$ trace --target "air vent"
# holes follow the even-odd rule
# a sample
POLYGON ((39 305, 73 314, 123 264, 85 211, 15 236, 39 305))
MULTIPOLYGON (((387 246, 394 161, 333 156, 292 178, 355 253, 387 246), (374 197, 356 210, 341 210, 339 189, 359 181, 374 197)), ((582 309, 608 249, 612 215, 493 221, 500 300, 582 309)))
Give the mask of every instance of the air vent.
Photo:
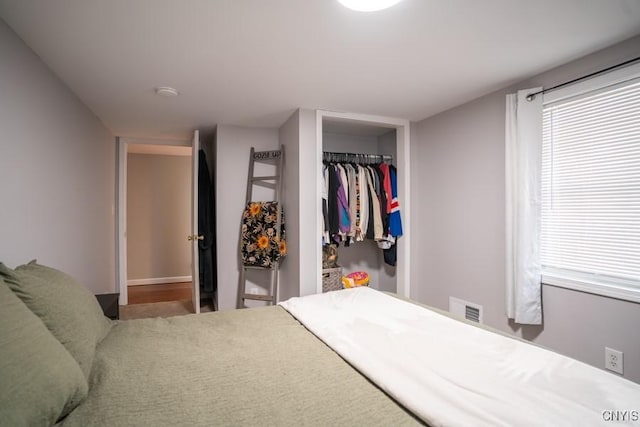
POLYGON ((470 305, 465 305, 465 318, 472 321, 477 322, 479 323, 480 315, 480 311, 478 308, 469 306, 470 305))
POLYGON ((449 297, 449 312, 455 315, 468 320, 479 323, 483 323, 482 309, 481 305, 476 304, 463 300, 453 297, 449 297))

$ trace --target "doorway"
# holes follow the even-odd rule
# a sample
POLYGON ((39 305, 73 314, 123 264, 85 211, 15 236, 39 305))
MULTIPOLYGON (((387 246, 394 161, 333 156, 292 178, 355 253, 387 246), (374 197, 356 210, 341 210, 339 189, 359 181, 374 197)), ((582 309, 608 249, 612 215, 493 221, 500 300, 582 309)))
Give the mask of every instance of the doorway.
MULTIPOLYGON (((117 274, 121 305, 125 306, 129 304, 129 288, 139 286, 152 286, 161 285, 165 288, 172 288, 171 283, 181 283, 180 288, 192 283, 192 273, 188 268, 184 271, 185 255, 187 268, 192 265, 191 246, 186 238, 190 233, 192 194, 192 141, 154 140, 127 138, 117 138, 117 236, 117 274), (183 160, 172 163, 187 163, 186 174, 179 181, 183 184, 177 186, 182 193, 182 197, 177 197, 170 205, 183 205, 180 210, 161 206, 162 194, 156 191, 164 186, 156 180, 155 185, 149 185, 153 178, 166 162, 179 158, 183 160), (128 205, 134 203, 134 228, 129 231, 128 216, 128 205), (163 225, 171 231, 158 236, 154 232, 154 227, 163 225), (175 252, 168 269, 158 265, 171 256, 171 252, 175 252), (133 198, 128 195, 130 177, 137 193, 133 198), (131 272, 127 264, 130 258, 135 262, 131 272), (166 223, 173 221, 177 226, 166 227, 166 223), (186 209, 186 219, 179 211, 186 209), (129 168, 129 160, 133 160, 133 168, 129 168), (129 177, 131 169, 135 171, 133 175, 129 177), (163 215, 156 215, 160 210, 163 215), (185 181, 188 186, 183 189, 185 181), (173 247, 165 248, 168 244, 173 247), (187 228, 183 230, 185 223, 187 228)), ((176 297, 175 291, 156 288, 148 289, 150 294, 160 292, 164 299, 176 297)), ((178 174, 181 166, 177 166, 171 176, 178 174)), ((192 295, 192 287, 189 287, 186 298, 192 295)), ((149 302, 148 296, 142 301, 149 302)))
MULTIPOLYGON (((188 247, 191 255, 189 261, 191 275, 190 280, 191 288, 191 305, 187 312, 201 313, 201 306, 204 302, 204 311, 217 310, 217 293, 215 287, 217 281, 215 271, 202 265, 208 263, 216 265, 213 249, 204 242, 215 240, 214 231, 203 229, 202 221, 211 221, 215 216, 215 206, 207 210, 204 215, 199 215, 198 211, 205 206, 207 198, 211 199, 215 188, 212 181, 210 185, 198 185, 201 180, 208 182, 211 178, 211 170, 207 175, 206 158, 214 152, 215 140, 215 132, 207 143, 200 145, 200 132, 195 130, 192 141, 166 140, 151 140, 116 137, 116 160, 117 194, 115 211, 117 228, 116 233, 116 274, 121 306, 128 306, 128 288, 127 249, 128 245, 127 226, 127 164, 129 147, 134 146, 138 154, 147 154, 151 151, 161 151, 160 154, 171 155, 181 154, 186 157, 186 152, 190 151, 190 188, 183 191, 185 198, 188 194, 189 217, 190 227, 187 233, 182 234, 183 241, 178 235, 177 245, 182 245, 181 241, 188 247), (204 275, 204 294, 200 288, 203 275, 204 275), (208 289, 208 285, 214 288, 212 292, 208 289)), ((157 245, 146 244, 158 251, 157 245)), ((173 278, 182 276, 168 276, 173 278)))
POLYGON ((127 241, 127 284, 128 304, 138 304, 190 300, 192 283, 190 247, 185 240, 190 230, 191 154, 191 147, 144 144, 127 144, 127 196, 126 205, 127 241))

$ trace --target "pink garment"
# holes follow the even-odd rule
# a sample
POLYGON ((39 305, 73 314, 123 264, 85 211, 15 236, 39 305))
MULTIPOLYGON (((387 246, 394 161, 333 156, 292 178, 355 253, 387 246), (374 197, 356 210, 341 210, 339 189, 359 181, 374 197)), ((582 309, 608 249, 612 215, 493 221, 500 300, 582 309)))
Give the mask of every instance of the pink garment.
POLYGON ((383 188, 385 192, 386 196, 386 212, 387 214, 391 213, 392 209, 392 195, 390 175, 389 169, 389 165, 385 163, 380 163, 379 168, 383 174, 383 188))

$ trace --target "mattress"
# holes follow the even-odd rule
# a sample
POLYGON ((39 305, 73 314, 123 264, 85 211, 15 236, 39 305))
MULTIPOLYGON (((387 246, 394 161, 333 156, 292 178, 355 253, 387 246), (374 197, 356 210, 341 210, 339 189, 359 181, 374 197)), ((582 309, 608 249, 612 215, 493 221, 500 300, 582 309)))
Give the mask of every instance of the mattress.
POLYGON ((606 413, 613 413, 630 418, 640 399, 640 385, 571 358, 523 341, 454 319, 411 302, 404 301, 366 287, 290 299, 280 304, 315 335, 369 379, 428 424, 440 426, 581 426, 602 425, 606 413))

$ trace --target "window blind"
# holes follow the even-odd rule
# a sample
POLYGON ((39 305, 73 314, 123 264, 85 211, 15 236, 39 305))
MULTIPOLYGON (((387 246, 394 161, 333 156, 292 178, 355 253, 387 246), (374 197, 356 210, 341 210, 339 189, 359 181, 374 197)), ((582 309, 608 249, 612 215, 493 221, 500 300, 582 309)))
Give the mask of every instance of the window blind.
POLYGON ((628 286, 640 289, 640 80, 639 78, 544 106, 543 113, 543 153, 541 183, 541 261, 544 268, 558 270, 570 275, 574 273, 601 283, 623 281, 628 286))

